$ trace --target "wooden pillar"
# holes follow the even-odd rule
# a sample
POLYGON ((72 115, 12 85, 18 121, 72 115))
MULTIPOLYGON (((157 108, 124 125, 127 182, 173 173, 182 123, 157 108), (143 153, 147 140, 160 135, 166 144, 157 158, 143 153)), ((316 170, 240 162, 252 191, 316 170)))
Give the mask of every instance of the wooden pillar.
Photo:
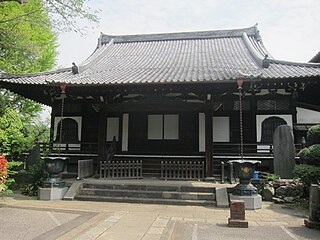
POLYGON ((106 122, 106 114, 107 116, 105 105, 101 105, 101 111, 100 109, 99 114, 98 139, 98 153, 97 162, 97 166, 99 166, 98 162, 106 159, 106 150, 107 145, 106 134, 107 123, 106 122))
MULTIPOLYGON (((295 126, 297 123, 297 114, 296 101, 298 93, 293 91, 292 96, 290 100, 290 109, 292 113, 292 126, 295 126)), ((293 127, 294 139, 294 143, 298 144, 301 143, 301 139, 299 139, 297 138, 295 129, 293 127)))
POLYGON ((252 94, 251 99, 250 97, 251 108, 250 112, 251 116, 251 130, 250 143, 257 143, 257 116, 256 118, 257 112, 257 98, 255 94, 252 94))
POLYGON ((213 116, 212 108, 210 104, 209 103, 206 107, 205 112, 205 142, 206 162, 206 177, 212 177, 212 157, 213 153, 212 149, 213 141, 212 142, 213 136, 213 124, 212 120, 213 116))
POLYGON ((55 107, 56 102, 55 102, 52 108, 51 113, 50 134, 50 143, 49 148, 50 146, 50 153, 52 149, 51 148, 53 147, 53 143, 55 139, 54 138, 54 122, 56 114, 56 105, 55 107))

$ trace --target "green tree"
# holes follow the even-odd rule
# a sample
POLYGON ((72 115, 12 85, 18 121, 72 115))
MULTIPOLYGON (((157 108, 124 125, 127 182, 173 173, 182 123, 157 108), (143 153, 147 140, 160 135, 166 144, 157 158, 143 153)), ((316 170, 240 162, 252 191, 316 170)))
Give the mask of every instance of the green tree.
MULTIPOLYGON (((80 32, 84 29, 76 23, 78 19, 96 23, 98 20, 96 14, 97 12, 85 7, 86 0, 39 0, 17 1, 0 1, 0 71, 15 73, 25 73, 46 71, 52 69, 55 65, 56 50, 57 46, 56 41, 58 31, 68 31, 72 30, 80 32)), ((4 110, 9 108, 15 111, 19 116, 17 121, 21 121, 23 125, 21 132, 30 139, 39 139, 48 137, 48 132, 44 128, 49 124, 39 122, 38 116, 43 106, 39 104, 12 93, 4 89, 0 89, 0 117, 7 118, 9 113, 4 110)), ((29 146, 21 142, 21 146, 29 146)))
MULTIPOLYGON (((44 1, 38 0, 31 0, 22 5, 12 2, 6 2, 0 3, 0 69, 12 73, 23 73, 45 71, 50 69, 55 65, 55 61, 57 44, 56 45, 57 34, 53 29, 49 15, 44 6, 44 1)), ((0 89, 0 153, 6 153, 9 160, 16 159, 18 155, 27 150, 38 140, 43 140, 47 134, 49 124, 40 122, 38 116, 43 107, 40 104, 12 93, 4 89, 0 89)))
POLYGON ((55 58, 57 54, 56 33, 53 31, 49 16, 43 7, 43 2, 40 0, 33 0, 21 5, 11 2, 5 2, 0 4, 0 50, 0 69, 3 71, 13 73, 21 73, 45 71, 52 68, 55 64, 55 58), (28 19, 20 18, 21 14, 28 14, 28 19))
POLYGON ((23 122, 23 117, 11 108, 6 108, 4 114, 0 118, 0 152, 6 154, 8 159, 10 160, 14 158, 27 149, 31 148, 33 144, 36 137, 34 129, 37 127, 29 122, 23 122))
MULTIPOLYGON (((57 54, 57 47, 56 40, 58 31, 69 31, 73 30, 77 32, 84 33, 85 27, 77 24, 77 20, 88 25, 86 20, 94 23, 98 21, 95 11, 85 8, 85 4, 86 0, 30 0, 26 1, 20 0, 0 0, 0 77, 2 71, 13 73, 26 73, 46 71, 52 69, 55 65, 55 58, 57 54)), ((20 164, 14 161, 23 152, 31 148, 35 141, 49 140, 49 122, 40 122, 38 115, 42 108, 40 104, 11 93, 5 89, 0 89, 0 153, 5 153, 8 160, 8 175, 15 173, 13 169, 20 164)), ((8 180, 6 184, 10 184, 14 181, 8 180)), ((42 170, 40 164, 38 169, 42 170)), ((37 173, 43 171, 34 171, 37 173)))
POLYGON ((69 31, 73 30, 82 34, 90 24, 87 22, 96 24, 98 21, 97 12, 86 7, 86 0, 29 0, 22 4, 18 4, 17 1, 0 1, 0 70, 12 73, 20 73, 37 72, 49 70, 54 66, 55 62, 57 44, 56 43, 56 36, 58 31, 69 31))
MULTIPOLYGON (((99 21, 98 10, 94 10, 86 6, 86 2, 89 0, 42 0, 43 3, 41 8, 35 8, 30 11, 19 14, 12 18, 7 18, 0 21, 1 22, 13 21, 18 20, 27 21, 29 20, 29 16, 38 11, 44 9, 49 14, 51 22, 55 30, 62 31, 74 31, 78 32, 82 34, 89 26, 94 27, 99 21)), ((21 0, 0 0, 0 2, 10 1, 22 3, 28 2, 32 2, 34 0, 27 0, 29 1, 21 0)))

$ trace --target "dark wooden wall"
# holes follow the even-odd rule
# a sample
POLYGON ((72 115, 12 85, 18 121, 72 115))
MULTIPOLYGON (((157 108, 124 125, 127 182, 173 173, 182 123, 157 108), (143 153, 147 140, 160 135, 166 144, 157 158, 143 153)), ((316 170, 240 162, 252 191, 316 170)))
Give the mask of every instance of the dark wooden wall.
POLYGON ((198 113, 189 112, 185 112, 175 113, 173 114, 179 114, 179 140, 148 140, 148 113, 142 112, 137 113, 130 113, 129 118, 129 151, 132 152, 150 154, 155 153, 162 154, 179 153, 183 154, 192 153, 196 153, 198 150, 198 113))

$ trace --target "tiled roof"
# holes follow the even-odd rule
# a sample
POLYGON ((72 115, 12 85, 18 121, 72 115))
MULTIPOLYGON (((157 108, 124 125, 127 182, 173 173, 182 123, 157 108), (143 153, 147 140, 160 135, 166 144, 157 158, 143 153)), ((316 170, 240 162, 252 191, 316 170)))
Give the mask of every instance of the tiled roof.
POLYGON ((159 34, 112 36, 101 34, 96 51, 84 62, 79 67, 79 74, 73 74, 70 68, 49 72, 19 75, 3 74, 1 81, 25 84, 49 84, 63 82, 79 85, 116 85, 139 84, 171 83, 216 82, 222 82, 233 80, 242 75, 255 76, 264 79, 296 78, 320 76, 320 64, 308 63, 296 63, 276 60, 268 53, 263 44, 256 26, 250 28, 231 30, 159 34))

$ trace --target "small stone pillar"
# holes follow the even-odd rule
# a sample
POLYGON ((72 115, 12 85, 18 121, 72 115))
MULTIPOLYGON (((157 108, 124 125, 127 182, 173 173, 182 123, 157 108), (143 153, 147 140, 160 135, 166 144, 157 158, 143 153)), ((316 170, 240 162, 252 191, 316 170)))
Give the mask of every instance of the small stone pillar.
POLYGON ((304 221, 305 225, 309 228, 313 228, 320 229, 320 186, 315 184, 312 184, 310 188, 309 199, 309 219, 307 219, 304 221))
POLYGON ((232 200, 230 204, 230 217, 228 220, 228 226, 231 227, 244 228, 248 228, 248 221, 245 220, 245 202, 242 200, 232 200))

